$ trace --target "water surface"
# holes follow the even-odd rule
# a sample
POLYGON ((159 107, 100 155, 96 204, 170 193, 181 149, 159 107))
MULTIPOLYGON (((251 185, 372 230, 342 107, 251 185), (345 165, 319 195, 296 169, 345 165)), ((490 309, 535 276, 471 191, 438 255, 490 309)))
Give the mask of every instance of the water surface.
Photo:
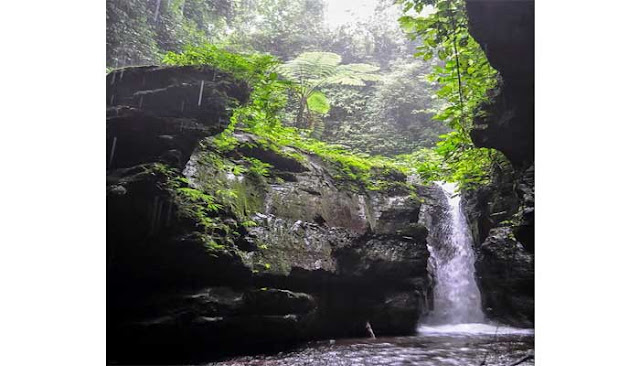
MULTIPOLYGON (((239 366, 243 365, 278 366, 301 365, 337 366, 418 365, 442 366, 447 365, 480 365, 495 366, 506 366, 528 355, 533 354, 534 342, 533 330, 498 327, 488 324, 458 324, 434 327, 424 326, 419 328, 419 335, 408 337, 383 337, 376 339, 354 339, 331 341, 313 342, 294 350, 271 355, 242 356, 209 365, 239 366)), ((527 360, 519 365, 534 365, 534 360, 527 360)))

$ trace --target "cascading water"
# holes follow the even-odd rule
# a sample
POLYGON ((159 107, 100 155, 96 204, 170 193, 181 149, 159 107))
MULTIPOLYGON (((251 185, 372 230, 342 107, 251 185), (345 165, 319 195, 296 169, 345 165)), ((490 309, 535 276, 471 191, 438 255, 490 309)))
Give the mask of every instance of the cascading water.
POLYGON ((459 195, 455 193, 456 183, 437 183, 445 194, 448 206, 448 210, 443 220, 436 224, 434 236, 439 241, 428 246, 432 260, 435 260, 436 276, 436 284, 434 290, 434 301, 433 310, 426 319, 427 324, 434 325, 476 323, 482 323, 485 319, 482 309, 480 292, 475 280, 474 255, 470 229, 461 208, 459 195))

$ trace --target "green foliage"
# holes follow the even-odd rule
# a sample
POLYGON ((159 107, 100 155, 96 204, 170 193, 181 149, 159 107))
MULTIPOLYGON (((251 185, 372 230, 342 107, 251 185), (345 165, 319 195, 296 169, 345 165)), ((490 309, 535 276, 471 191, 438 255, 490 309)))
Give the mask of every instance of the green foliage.
MULTIPOLYGON (((242 54, 230 52, 212 44, 208 44, 200 46, 189 46, 181 53, 168 52, 163 61, 167 65, 208 65, 219 70, 230 73, 239 79, 247 81, 252 88, 252 91, 249 104, 235 109, 231 119, 231 124, 234 128, 237 124, 251 126, 266 125, 272 128, 279 126, 283 108, 287 103, 287 90, 291 87, 291 83, 279 79, 275 71, 279 61, 271 55, 254 53, 250 54, 242 54)), ((227 133, 222 142, 228 143, 227 148, 231 148, 232 144, 227 133)))
POLYGON ((326 49, 341 55, 345 63, 367 63, 379 65, 383 70, 390 69, 390 64, 411 54, 415 43, 405 38, 397 21, 400 9, 394 4, 394 0, 379 0, 370 2, 370 6, 374 7, 373 14, 367 19, 355 20, 341 25, 331 33, 327 43, 326 49))
POLYGON ((245 128, 245 130, 261 137, 260 143, 262 148, 269 149, 279 154, 304 162, 305 158, 300 155, 290 151, 285 151, 285 147, 292 147, 300 151, 318 156, 334 168, 329 172, 337 182, 343 183, 349 188, 355 191, 364 189, 371 190, 379 190, 391 187, 386 185, 390 180, 395 180, 392 175, 396 176, 410 173, 410 167, 405 164, 401 164, 396 160, 382 156, 373 156, 363 153, 355 153, 340 146, 330 144, 305 136, 296 127, 281 127, 276 129, 245 128))
POLYGON ((405 168, 410 170, 413 173, 417 173, 424 181, 429 182, 443 179, 442 172, 443 159, 442 156, 432 149, 424 148, 415 151, 409 154, 398 155, 396 158, 405 168))
POLYGON ((213 137, 212 139, 208 140, 215 149, 220 152, 226 152, 231 151, 238 146, 238 141, 234 138, 232 134, 233 130, 231 129, 227 129, 219 134, 213 137))
MULTIPOLYGON (((474 111, 486 98, 486 92, 495 85, 495 75, 478 44, 468 34, 463 0, 404 0, 405 10, 423 11, 430 5, 431 12, 425 16, 402 16, 399 23, 413 40, 421 40, 415 56, 430 61, 424 68, 405 61, 397 62, 387 57, 382 64, 391 69, 381 73, 379 67, 365 62, 378 60, 370 57, 385 50, 402 54, 408 47, 400 42, 382 44, 393 39, 383 28, 378 29, 375 21, 363 25, 369 38, 358 52, 343 48, 351 64, 343 64, 341 55, 331 52, 308 51, 282 64, 273 56, 255 52, 230 52, 230 48, 242 49, 241 43, 251 42, 240 32, 233 32, 227 38, 225 47, 192 42, 200 46, 187 46, 182 53, 170 52, 164 57, 163 63, 177 65, 209 65, 248 82, 252 90, 249 104, 235 109, 228 129, 210 141, 218 152, 229 152, 238 146, 232 132, 238 127, 261 137, 261 144, 284 155, 299 159, 295 152, 281 148, 288 145, 318 155, 335 165, 335 177, 372 189, 384 187, 376 177, 383 167, 391 166, 406 173, 418 171, 425 179, 460 180, 462 184, 474 185, 486 181, 493 153, 474 148, 469 136, 474 111), (361 151, 381 152, 390 155, 433 145, 439 135, 441 140, 425 160, 410 163, 402 159, 385 159, 357 153, 354 146, 361 151), (311 138, 307 132, 281 126, 287 115, 288 95, 294 95, 296 127, 312 128, 312 136, 340 142, 346 146, 326 144, 311 138), (430 100, 424 96, 434 94, 436 99, 430 100), (422 77, 429 72, 428 84, 422 77), (436 125, 433 121, 444 121, 444 125, 436 125)), ((295 13, 308 19, 321 20, 321 8, 294 0, 257 0, 263 7, 259 9, 249 9, 247 0, 238 0, 225 18, 245 19, 234 28, 276 42, 262 50, 274 52, 279 46, 278 39, 285 39, 284 29, 288 27, 315 27, 317 23, 290 18, 295 13), (283 5, 292 5, 291 11, 285 13, 278 8, 283 5), (288 25, 278 25, 276 20, 288 19, 288 25)), ((246 165, 235 165, 231 170, 234 174, 248 171, 257 176, 267 177, 271 166, 263 162, 246 160, 246 165)), ((303 41, 307 46, 288 49, 285 53, 273 52, 287 57, 324 38, 303 41)), ((359 35, 343 27, 338 32, 346 39, 356 40, 359 35)), ((334 40, 330 47, 346 47, 339 37, 334 40)), ((292 38, 287 38, 288 47, 297 43, 292 38)), ((169 10, 175 12, 179 2, 175 2, 169 10)), ((248 50, 259 49, 255 47, 243 47, 248 50)))
POLYGON ((273 166, 258 159, 249 157, 244 157, 244 159, 250 163, 249 172, 250 172, 258 176, 268 177, 270 173, 270 170, 273 166))
POLYGON ((224 249, 233 244, 234 236, 238 225, 227 223, 223 220, 225 208, 224 204, 215 197, 202 191, 188 186, 188 180, 175 169, 160 163, 154 163, 145 167, 142 173, 153 177, 158 187, 166 198, 171 201, 171 207, 175 207, 177 218, 192 226, 195 231, 187 230, 192 239, 200 241, 206 248, 214 253, 224 249))
POLYGON ((333 85, 364 86, 366 81, 377 81, 380 77, 374 74, 379 68, 375 66, 366 64, 356 64, 340 65, 342 59, 340 55, 329 52, 304 52, 294 59, 282 64, 277 70, 285 78, 295 83, 294 90, 297 102, 296 126, 314 128, 311 112, 326 114, 330 108, 329 101, 320 90, 323 86, 333 85))
MULTIPOLYGON (((376 0, 371 2, 374 12, 370 19, 349 22, 334 29, 325 26, 324 9, 327 4, 323 1, 297 0, 163 0, 159 1, 137 0, 107 1, 107 66, 112 67, 125 65, 159 63, 166 52, 188 52, 185 45, 192 45, 202 50, 179 60, 166 59, 168 63, 197 64, 214 64, 221 68, 241 76, 245 71, 234 67, 243 63, 239 57, 229 63, 224 61, 230 57, 213 57, 222 50, 247 58, 253 54, 271 54, 288 61, 305 52, 325 51, 340 55, 344 64, 355 64, 353 71, 366 73, 379 66, 379 75, 385 83, 368 83, 365 76, 359 79, 345 78, 336 84, 326 85, 320 89, 327 99, 321 100, 313 96, 308 115, 303 112, 299 127, 313 127, 313 136, 328 142, 342 144, 358 151, 389 156, 433 145, 438 135, 448 132, 445 126, 433 123, 428 113, 421 113, 430 107, 426 83, 401 66, 412 56, 416 42, 403 37, 397 21, 399 8, 390 0, 376 0), (218 45, 207 56, 201 53, 209 43, 218 45)), ((299 112, 298 96, 287 103, 289 85, 275 76, 279 82, 256 88, 260 81, 251 82, 253 89, 252 104, 234 112, 233 125, 264 124, 276 129, 280 122, 292 125, 299 112), (283 110, 279 104, 287 105, 283 110)), ((270 75, 272 69, 264 67, 265 71, 259 78, 270 75)), ((430 66, 425 65, 421 73, 426 73, 430 66)))
POLYGON ((265 54, 242 54, 230 52, 212 44, 206 44, 199 46, 188 45, 181 53, 169 52, 164 56, 163 63, 171 65, 209 65, 221 71, 228 72, 241 79, 254 83, 261 81, 264 77, 264 71, 279 63, 273 57, 265 54))
POLYGON ((322 49, 322 45, 329 37, 325 28, 323 18, 325 5, 323 1, 309 0, 235 0, 233 15, 227 35, 228 44, 238 51, 250 51, 267 52, 281 58, 286 59, 301 52, 322 49))
POLYGON ((322 139, 345 145, 364 152, 389 156, 406 153, 422 148, 434 146, 440 135, 449 132, 450 128, 439 121, 433 120, 431 110, 437 107, 439 100, 428 97, 435 94, 435 87, 425 80, 425 74, 429 72, 432 66, 416 61, 398 61, 391 64, 392 70, 382 76, 381 81, 370 87, 334 87, 327 89, 327 94, 333 102, 333 107, 325 121, 325 127, 322 139))
MULTIPOLYGON (((236 177, 246 174, 246 178, 264 183, 278 181, 269 164, 258 159, 231 157, 240 144, 233 136, 235 130, 247 131, 259 137, 256 143, 283 156, 307 163, 303 153, 314 154, 327 162, 329 173, 337 183, 356 192, 401 190, 411 193, 412 189, 404 181, 404 175, 418 173, 425 181, 442 180, 457 181, 467 188, 486 183, 492 166, 502 158, 496 151, 475 148, 469 137, 474 111, 486 98, 486 92, 495 85, 495 74, 477 43, 469 36, 463 0, 403 0, 406 10, 415 10, 419 15, 404 15, 399 23, 412 39, 401 39, 398 24, 381 15, 392 7, 379 6, 373 21, 347 24, 332 32, 322 26, 322 3, 308 0, 177 0, 161 2, 159 21, 153 24, 155 2, 132 0, 130 9, 123 9, 122 2, 108 2, 108 66, 113 66, 116 56, 134 63, 155 63, 166 50, 163 63, 174 65, 208 65, 247 82, 252 89, 249 104, 234 109, 229 129, 203 143, 202 164, 211 167, 206 185, 194 187, 181 175, 162 164, 150 169, 149 174, 165 175, 180 217, 193 223, 202 235, 202 242, 214 251, 230 246, 241 228, 257 225, 250 218, 262 201, 236 177), (416 57, 429 62, 420 64, 406 59, 417 43, 416 57), (295 118, 297 127, 311 128, 313 132, 283 125, 295 118), (430 15, 420 15, 428 6, 434 6, 430 15), (272 54, 289 61, 283 64, 272 54), (318 137, 337 144, 320 141, 310 136, 318 137), (294 103, 294 111, 286 110, 294 103)), ((269 260, 276 268, 279 262, 269 260)), ((269 249, 262 243, 259 249, 269 249)))
POLYGON ((489 181, 492 159, 495 155, 490 150, 475 148, 469 136, 473 123, 474 113, 482 103, 488 100, 488 91, 497 85, 497 73, 489 64, 483 51, 468 31, 468 24, 464 0, 401 0, 405 12, 413 10, 418 13, 429 7, 431 12, 425 16, 414 16, 406 15, 398 19, 404 30, 414 39, 418 38, 423 41, 415 56, 429 61, 436 55, 443 64, 435 67, 428 80, 436 83, 440 86, 435 95, 445 103, 436 110, 433 119, 447 123, 454 131, 441 136, 441 141, 437 143, 435 151, 443 158, 439 175, 433 163, 423 165, 419 170, 424 179, 440 178, 446 180, 459 182, 461 187, 471 188, 489 181))
POLYGON ((331 42, 324 48, 341 55, 344 63, 366 63, 379 66, 380 82, 365 86, 330 86, 322 89, 331 101, 332 108, 329 115, 316 124, 317 137, 325 141, 347 146, 356 151, 389 156, 406 153, 425 147, 433 147, 439 135, 449 132, 449 128, 438 121, 431 120, 431 114, 426 111, 434 106, 430 96, 434 94, 433 87, 425 81, 423 76, 431 71, 432 65, 418 62, 412 58, 417 42, 405 37, 397 21, 401 9, 393 4, 394 0, 380 0, 369 3, 375 10, 368 19, 348 22, 331 33, 331 42))
POLYGON ((247 220, 242 222, 242 226, 247 227, 253 227, 257 226, 257 223, 251 220, 247 220))
MULTIPOLYGON (((147 165, 141 174, 153 176, 159 187, 171 201, 178 219, 189 225, 179 227, 191 227, 185 231, 191 238, 199 241, 214 254, 222 250, 233 250, 234 241, 238 238, 241 226, 248 228, 257 224, 248 218, 254 211, 256 204, 244 189, 242 184, 234 184, 224 180, 219 176, 211 176, 207 184, 195 186, 177 170, 161 163, 156 163, 147 165)), ((214 153, 208 153, 203 156, 203 164, 211 169, 203 173, 208 174, 212 170, 224 175, 230 172, 238 172, 238 165, 214 153)))
MULTIPOLYGON (((289 78, 302 80, 302 84, 295 84, 279 80, 273 71, 278 62, 266 55, 245 55, 233 53, 212 45, 206 45, 199 47, 188 47, 182 54, 170 53, 165 57, 165 63, 181 65, 196 65, 205 64, 230 73, 237 77, 248 81, 253 86, 250 105, 234 109, 231 124, 223 133, 208 141, 219 152, 232 151, 238 144, 232 134, 236 128, 241 128, 260 137, 258 141, 261 147, 300 161, 304 159, 300 155, 290 151, 284 151, 283 146, 295 147, 300 150, 318 155, 335 166, 334 179, 356 185, 353 189, 382 189, 386 187, 386 178, 377 176, 377 171, 407 169, 388 158, 370 156, 366 154, 355 154, 342 147, 328 144, 306 136, 295 127, 283 127, 279 118, 286 101, 280 92, 285 88, 294 85, 297 92, 305 91, 305 110, 313 110, 319 113, 329 111, 328 99, 316 89, 324 85, 333 84, 348 84, 359 85, 359 82, 379 79, 370 73, 378 69, 370 65, 360 64, 340 65, 341 57, 335 54, 318 52, 307 53, 276 69, 289 78)), ((268 176, 271 166, 257 159, 245 158, 249 165, 248 170, 258 176, 268 176)), ((223 189, 215 193, 225 205, 234 206, 236 197, 230 197, 223 189)), ((208 163, 228 172, 223 159, 213 153, 208 163)))
POLYGON ((213 197, 205 193, 193 188, 184 187, 177 190, 178 194, 190 201, 196 203, 204 203, 207 209, 211 211, 216 212, 221 208, 221 205, 214 203, 213 197))
POLYGON ((213 219, 223 205, 220 203, 215 203, 214 198, 210 195, 192 188, 184 187, 176 189, 176 200, 180 209, 180 213, 183 217, 191 220, 201 229, 208 234, 212 234, 216 229, 221 228, 221 223, 217 222, 213 219))
POLYGON ((320 114, 324 114, 328 113, 331 107, 329 101, 326 96, 322 93, 317 91, 313 91, 307 100, 308 108, 313 112, 320 114))
POLYGON ((167 51, 176 51, 181 49, 187 44, 200 44, 221 41, 220 37, 231 22, 233 17, 233 4, 236 0, 220 0, 216 1, 202 0, 161 0, 157 1, 139 0, 106 1, 107 31, 107 66, 114 67, 147 64, 157 64, 161 59, 161 55, 167 51))

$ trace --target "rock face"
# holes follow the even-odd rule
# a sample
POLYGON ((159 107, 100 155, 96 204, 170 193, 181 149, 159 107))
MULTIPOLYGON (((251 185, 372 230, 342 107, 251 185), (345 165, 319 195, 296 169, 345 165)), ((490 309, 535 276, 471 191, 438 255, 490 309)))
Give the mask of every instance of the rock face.
POLYGON ((496 89, 492 104, 484 107, 487 117, 478 118, 474 121, 475 127, 471 134, 475 146, 494 148, 503 152, 516 167, 527 167, 533 163, 534 151, 534 0, 517 1, 505 0, 467 0, 466 4, 471 34, 483 48, 491 65, 501 73, 502 81, 498 91, 496 89))
POLYGON ((503 323, 520 327, 533 327, 534 301, 534 270, 533 255, 525 250, 523 246, 515 237, 510 227, 500 227, 491 229, 488 236, 478 249, 476 269, 485 308, 485 313, 489 318, 499 320, 503 323))
POLYGON ((482 107, 486 114, 475 119, 471 138, 476 146, 494 148, 503 152, 511 164, 499 166, 495 169, 492 183, 475 191, 463 193, 463 205, 472 229, 477 252, 476 271, 486 314, 491 318, 511 325, 527 327, 533 326, 533 310, 534 206, 534 1, 503 1, 467 0, 466 5, 470 26, 470 32, 483 48, 490 63, 501 75, 500 85, 493 93, 492 102, 482 107))
POLYGON ((229 111, 232 101, 243 103, 248 100, 249 92, 246 84, 232 78, 227 74, 205 67, 184 66, 173 67, 146 66, 148 67, 125 68, 114 71, 107 75, 107 169, 130 167, 145 162, 161 161, 178 166, 185 164, 196 144, 201 138, 221 131, 228 125, 229 111))
POLYGON ((534 317, 534 282, 533 205, 534 201, 533 166, 523 172, 512 169, 508 164, 503 164, 503 169, 494 169, 492 184, 473 191, 463 192, 462 204, 472 230, 476 252, 476 274, 481 294, 485 314, 491 319, 518 327, 533 327, 534 317))
POLYGON ((428 252, 425 243, 428 234, 420 219, 423 203, 434 199, 430 189, 410 187, 402 173, 386 174, 390 184, 376 190, 360 186, 341 177, 339 165, 293 148, 273 148, 256 136, 237 132, 235 147, 221 149, 212 137, 227 126, 230 106, 247 101, 247 86, 211 69, 143 67, 115 71, 107 76, 108 92, 107 247, 108 359, 120 363, 168 363, 211 359, 228 353, 276 347, 310 339, 367 335, 367 321, 377 335, 412 334, 421 315, 426 311, 432 284, 427 269, 428 252))

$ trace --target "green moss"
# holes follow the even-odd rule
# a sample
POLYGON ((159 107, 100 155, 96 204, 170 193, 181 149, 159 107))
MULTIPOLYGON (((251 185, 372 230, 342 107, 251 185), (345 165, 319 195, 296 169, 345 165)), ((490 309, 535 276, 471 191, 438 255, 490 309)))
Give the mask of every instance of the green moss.
POLYGON ((136 179, 152 178, 159 190, 170 202, 175 211, 175 215, 180 223, 177 227, 181 229, 178 235, 183 235, 190 240, 194 240, 201 243, 206 249, 212 253, 233 249, 234 242, 239 236, 239 226, 233 212, 229 211, 220 198, 195 187, 189 186, 189 180, 183 176, 178 170, 162 163, 152 163, 140 167, 140 172, 135 175, 136 179))
POLYGON ((270 165, 257 159, 243 157, 232 160, 228 157, 215 150, 215 146, 209 139, 198 156, 196 171, 194 177, 194 182, 200 190, 209 194, 215 203, 220 205, 232 216, 238 219, 245 228, 250 227, 251 223, 250 217, 255 213, 262 210, 264 193, 266 185, 265 176, 269 175, 270 165))

